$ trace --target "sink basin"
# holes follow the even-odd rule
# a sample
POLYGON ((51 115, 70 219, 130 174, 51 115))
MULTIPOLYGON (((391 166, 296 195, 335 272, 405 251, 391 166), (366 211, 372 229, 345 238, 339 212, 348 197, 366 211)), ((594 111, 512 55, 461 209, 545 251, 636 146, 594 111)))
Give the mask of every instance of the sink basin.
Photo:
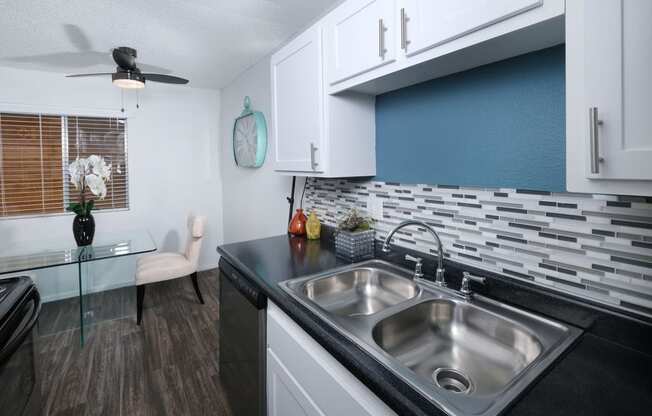
POLYGON ((484 395, 495 394, 501 390, 542 353, 542 345, 534 334, 521 325, 479 308, 469 303, 442 299, 438 299, 418 304, 380 321, 373 329, 373 338, 380 348, 428 382, 434 383, 438 387, 454 392, 469 395, 484 395))
POLYGON ((370 260, 324 273, 280 282, 281 288, 323 320, 360 347, 444 412, 451 415, 495 416, 499 414, 577 339, 581 332, 577 329, 479 295, 468 300, 454 290, 437 286, 423 279, 412 280, 413 272, 380 260, 370 260))
POLYGON ((353 317, 354 316, 373 314, 404 301, 415 297, 418 293, 418 286, 412 281, 398 275, 382 269, 373 267, 358 267, 332 275, 310 280, 303 285, 303 295, 325 310, 336 315, 353 317))

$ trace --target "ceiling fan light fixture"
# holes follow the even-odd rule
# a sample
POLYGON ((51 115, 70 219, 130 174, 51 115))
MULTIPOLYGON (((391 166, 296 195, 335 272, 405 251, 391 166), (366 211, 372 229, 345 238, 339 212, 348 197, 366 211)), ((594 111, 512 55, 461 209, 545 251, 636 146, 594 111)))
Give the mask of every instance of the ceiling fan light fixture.
POLYGON ((123 89, 141 89, 145 87, 145 80, 143 76, 138 72, 130 71, 126 71, 122 72, 117 72, 112 75, 112 83, 116 86, 123 89))

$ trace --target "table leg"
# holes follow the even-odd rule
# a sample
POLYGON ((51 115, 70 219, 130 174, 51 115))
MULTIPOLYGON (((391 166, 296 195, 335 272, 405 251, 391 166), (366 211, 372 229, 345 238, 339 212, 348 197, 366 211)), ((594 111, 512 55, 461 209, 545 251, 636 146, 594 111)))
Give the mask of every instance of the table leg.
POLYGON ((78 276, 79 298, 80 324, 80 340, 81 346, 83 349, 85 339, 84 336, 84 311, 83 304, 84 300, 83 297, 82 274, 82 267, 81 254, 77 261, 78 269, 78 276))

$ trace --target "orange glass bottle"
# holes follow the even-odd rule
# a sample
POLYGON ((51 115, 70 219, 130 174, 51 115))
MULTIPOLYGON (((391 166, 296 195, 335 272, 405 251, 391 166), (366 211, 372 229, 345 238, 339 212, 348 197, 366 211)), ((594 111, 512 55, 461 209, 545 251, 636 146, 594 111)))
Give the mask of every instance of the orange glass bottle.
POLYGON ((306 234, 306 223, 307 219, 304 213, 302 208, 297 209, 295 214, 290 222, 288 229, 289 233, 295 236, 302 236, 306 234))

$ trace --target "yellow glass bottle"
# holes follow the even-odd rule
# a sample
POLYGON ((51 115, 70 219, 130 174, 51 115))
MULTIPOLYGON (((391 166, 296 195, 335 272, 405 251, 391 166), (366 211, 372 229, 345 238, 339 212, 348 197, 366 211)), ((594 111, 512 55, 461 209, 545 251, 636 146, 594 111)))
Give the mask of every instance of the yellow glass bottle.
POLYGON ((321 224, 314 210, 310 214, 306 223, 307 238, 311 240, 319 239, 320 237, 321 224))

